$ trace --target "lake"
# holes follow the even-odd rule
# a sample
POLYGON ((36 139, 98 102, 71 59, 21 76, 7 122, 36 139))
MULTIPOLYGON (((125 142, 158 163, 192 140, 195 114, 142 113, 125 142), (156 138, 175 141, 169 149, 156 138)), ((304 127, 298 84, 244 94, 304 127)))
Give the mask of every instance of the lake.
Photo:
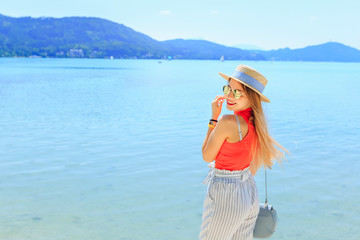
MULTIPOLYGON (((207 187, 201 183, 208 171, 207 163, 202 160, 201 149, 211 116, 211 101, 222 92, 222 87, 226 82, 217 72, 231 74, 239 64, 249 65, 264 74, 269 81, 263 93, 272 101, 263 104, 270 132, 274 138, 292 153, 283 166, 276 163, 271 171, 267 171, 268 201, 277 211, 279 220, 277 230, 271 239, 359 239, 360 183, 358 179, 360 166, 360 110, 359 105, 360 63, 304 62, 174 60, 170 61, 146 60, 0 58, 0 136, 0 213, 0 239, 55 240, 61 239, 114 240, 171 240, 197 239, 200 230, 203 202, 207 187)), ((260 169, 255 177, 261 203, 265 200, 264 169, 260 169)), ((222 114, 231 114, 224 105, 222 114)))

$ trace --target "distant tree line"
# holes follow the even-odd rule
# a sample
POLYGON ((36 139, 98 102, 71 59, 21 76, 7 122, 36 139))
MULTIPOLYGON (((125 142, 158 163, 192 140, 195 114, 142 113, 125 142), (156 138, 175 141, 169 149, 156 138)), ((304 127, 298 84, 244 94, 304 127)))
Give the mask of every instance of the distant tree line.
POLYGON ((268 51, 254 50, 246 50, 226 46, 203 40, 188 40, 178 39, 163 41, 157 41, 148 36, 123 25, 103 19, 90 17, 41 18, 33 18, 29 17, 15 18, 5 16, 0 14, 0 57, 29 57, 33 56, 59 58, 79 57, 84 58, 129 58, 152 59, 162 59, 170 57, 174 59, 212 59, 219 60, 223 55, 226 60, 253 60, 308 61, 329 61, 360 62, 360 51, 354 48, 333 42, 297 49, 286 48, 268 51))

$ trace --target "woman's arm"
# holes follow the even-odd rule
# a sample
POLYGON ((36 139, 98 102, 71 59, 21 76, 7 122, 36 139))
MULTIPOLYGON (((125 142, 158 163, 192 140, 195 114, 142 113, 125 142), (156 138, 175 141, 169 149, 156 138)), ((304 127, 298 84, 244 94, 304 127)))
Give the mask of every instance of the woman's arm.
POLYGON ((258 168, 258 167, 254 159, 253 159, 250 164, 250 168, 249 169, 253 176, 255 176, 257 172, 258 168))
POLYGON ((202 152, 203 160, 206 162, 210 162, 214 161, 225 139, 228 137, 229 133, 229 125, 231 116, 229 115, 223 115, 219 120, 214 129, 213 129, 209 127, 208 131, 203 144, 202 148, 202 152))
POLYGON ((215 128, 209 127, 208 126, 208 130, 204 141, 202 147, 202 152, 204 152, 204 150, 207 144, 208 140, 209 137, 211 133, 214 129, 215 128))
MULTIPOLYGON (((218 122, 214 128, 209 127, 209 128, 202 146, 202 153, 204 161, 208 162, 212 162, 215 158, 226 136, 224 136, 224 123, 227 122, 223 120, 223 116, 222 118, 218 120, 218 122)), ((211 105, 212 105, 212 119, 213 119, 217 120, 221 112, 222 107, 222 103, 226 100, 224 96, 216 96, 214 100, 211 105)))

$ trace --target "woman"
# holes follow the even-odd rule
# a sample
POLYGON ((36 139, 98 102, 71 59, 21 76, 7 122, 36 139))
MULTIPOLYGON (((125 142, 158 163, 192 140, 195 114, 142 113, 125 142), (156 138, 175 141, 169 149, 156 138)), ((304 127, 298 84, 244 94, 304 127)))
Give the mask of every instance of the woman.
POLYGON ((275 147, 282 148, 285 152, 289 152, 269 135, 262 107, 262 101, 271 102, 262 93, 267 83, 267 79, 257 71, 249 66, 239 65, 233 74, 229 76, 222 73, 218 73, 229 82, 223 88, 225 96, 217 96, 212 103, 212 117, 209 122, 208 129, 202 148, 203 161, 210 162, 215 160, 215 164, 211 163, 207 166, 211 168, 204 183, 208 185, 208 190, 205 198, 200 236, 201 240, 236 240, 253 239, 253 232, 260 208, 257 188, 254 177, 259 167, 264 166, 270 169, 275 160, 282 164, 281 158, 285 159, 284 154, 275 147), (226 108, 235 114, 222 115, 218 120, 222 107, 222 103, 226 100, 226 108))

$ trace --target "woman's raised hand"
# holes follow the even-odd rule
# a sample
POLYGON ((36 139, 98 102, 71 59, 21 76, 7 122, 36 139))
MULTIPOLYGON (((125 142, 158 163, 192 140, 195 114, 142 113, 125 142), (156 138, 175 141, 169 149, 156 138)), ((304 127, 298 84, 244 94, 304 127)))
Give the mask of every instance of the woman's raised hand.
POLYGON ((225 96, 221 95, 218 96, 217 95, 212 103, 212 118, 217 120, 220 114, 222 109, 222 105, 225 100, 225 96))

